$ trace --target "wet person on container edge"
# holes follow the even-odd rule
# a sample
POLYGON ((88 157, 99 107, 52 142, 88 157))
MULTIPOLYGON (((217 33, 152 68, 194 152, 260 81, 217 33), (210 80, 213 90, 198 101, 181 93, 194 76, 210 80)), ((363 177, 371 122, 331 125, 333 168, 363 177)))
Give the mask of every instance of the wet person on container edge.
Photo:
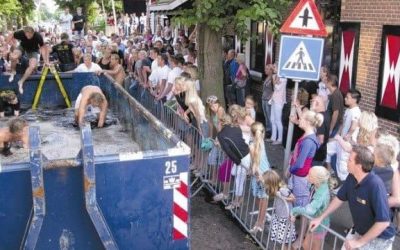
POLYGON ((22 142, 24 148, 28 148, 28 124, 24 119, 20 118, 16 118, 8 122, 8 127, 4 128, 0 128, 0 154, 4 156, 8 156, 12 154, 11 149, 11 143, 14 142, 22 142))

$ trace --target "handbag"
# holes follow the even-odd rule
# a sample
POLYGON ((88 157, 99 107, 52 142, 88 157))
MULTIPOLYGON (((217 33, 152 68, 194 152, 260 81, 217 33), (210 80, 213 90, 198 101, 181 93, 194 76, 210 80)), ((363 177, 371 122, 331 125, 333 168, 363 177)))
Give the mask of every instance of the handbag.
POLYGON ((204 138, 203 140, 202 138, 201 145, 201 150, 205 152, 206 152, 211 150, 213 146, 213 141, 209 138, 204 138))
POLYGON ((234 82, 236 86, 236 88, 242 88, 246 86, 247 81, 247 77, 243 79, 241 79, 237 77, 234 79, 234 82))

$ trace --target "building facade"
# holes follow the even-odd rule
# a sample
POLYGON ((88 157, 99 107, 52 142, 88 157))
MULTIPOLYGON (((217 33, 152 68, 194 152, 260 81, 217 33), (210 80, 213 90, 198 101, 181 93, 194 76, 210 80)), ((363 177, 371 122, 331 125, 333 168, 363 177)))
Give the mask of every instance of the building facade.
POLYGON ((361 102, 361 109, 375 112, 379 119, 380 126, 394 134, 399 136, 399 119, 400 115, 399 94, 400 70, 400 16, 398 12, 400 9, 400 1, 396 0, 375 1, 373 0, 342 0, 341 11, 341 23, 348 22, 358 23, 360 27, 360 32, 358 51, 358 57, 356 73, 356 88, 362 92, 363 98, 361 102))

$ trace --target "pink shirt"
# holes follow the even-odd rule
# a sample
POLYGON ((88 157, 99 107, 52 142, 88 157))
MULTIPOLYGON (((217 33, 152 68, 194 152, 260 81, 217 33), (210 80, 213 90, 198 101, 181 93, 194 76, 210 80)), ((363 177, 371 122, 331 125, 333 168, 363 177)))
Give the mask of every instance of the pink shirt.
POLYGON ((272 99, 274 103, 278 104, 283 105, 286 103, 286 91, 287 79, 285 78, 279 78, 279 84, 274 84, 274 91, 271 99, 272 99))

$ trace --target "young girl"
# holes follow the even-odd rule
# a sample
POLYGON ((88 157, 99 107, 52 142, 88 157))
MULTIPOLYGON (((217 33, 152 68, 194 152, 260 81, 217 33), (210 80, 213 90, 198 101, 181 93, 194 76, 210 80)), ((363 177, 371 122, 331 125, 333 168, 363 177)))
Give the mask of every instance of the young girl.
MULTIPOLYGON (((221 104, 216 96, 213 95, 208 97, 206 101, 209 113, 210 120, 209 122, 209 126, 211 129, 212 138, 215 138, 216 134, 220 131, 220 120, 225 115, 225 111, 221 104)), ((221 157, 220 149, 217 142, 215 142, 209 154, 208 159, 208 164, 212 170, 211 177, 211 183, 216 186, 217 172, 217 166, 219 166, 221 157)))
POLYGON ((250 163, 251 159, 250 154, 249 147, 243 138, 242 131, 239 126, 234 123, 232 124, 229 123, 230 118, 224 118, 225 124, 220 131, 217 136, 221 148, 229 158, 233 161, 235 165, 232 169, 232 173, 234 173, 235 177, 235 197, 231 204, 225 207, 228 209, 232 209, 236 208, 240 206, 243 200, 244 183, 246 179, 247 172, 250 168, 250 163))
POLYGON ((292 203, 295 198, 286 185, 277 173, 273 170, 268 170, 263 175, 263 179, 265 188, 268 192, 269 197, 274 198, 274 212, 272 216, 271 223, 271 240, 277 242, 281 244, 288 244, 292 242, 296 239, 295 231, 295 227, 290 218, 290 212, 292 208, 292 203))
POLYGON ((262 176, 266 171, 270 170, 270 166, 267 155, 265 149, 264 142, 265 130, 263 125, 258 122, 254 122, 251 127, 251 132, 253 141, 250 145, 250 152, 252 163, 251 167, 252 171, 251 183, 252 193, 256 200, 259 207, 259 211, 257 219, 255 226, 251 229, 251 233, 262 232, 264 228, 266 212, 268 202, 268 198, 263 182, 262 176))
POLYGON ((233 123, 237 125, 241 128, 243 135, 243 137, 246 143, 249 144, 251 136, 250 126, 254 123, 254 121, 246 111, 245 108, 235 104, 230 106, 228 111, 232 118, 233 123))
POLYGON ((282 112, 284 105, 286 102, 286 91, 287 79, 281 78, 276 75, 277 71, 276 67, 274 65, 274 74, 272 82, 273 83, 274 91, 270 100, 271 108, 271 114, 272 134, 270 139, 273 145, 278 145, 282 144, 283 131, 282 118, 282 112))
POLYGON ((316 130, 323 122, 323 117, 321 114, 310 111, 306 111, 300 115, 299 126, 304 132, 303 136, 296 143, 294 151, 290 160, 289 173, 288 177, 290 177, 289 181, 294 195, 296 197, 295 206, 305 206, 308 202, 309 193, 309 189, 308 182, 306 178, 311 167, 313 158, 319 146, 318 140, 316 136, 316 130))
MULTIPOLYGON (((300 215, 307 215, 313 217, 317 217, 321 215, 327 208, 329 204, 330 200, 329 187, 328 182, 330 175, 329 171, 325 168, 321 166, 313 166, 308 174, 307 179, 313 186, 310 196, 311 202, 305 206, 294 207, 291 212, 292 217, 292 221, 295 221, 295 216, 300 215)), ((317 250, 321 249, 321 245, 325 237, 327 232, 325 228, 320 226, 312 232, 307 232, 305 238, 303 242, 303 248, 317 250)), ((322 221, 322 225, 329 227, 329 216, 322 221)))
POLYGON ((254 121, 256 118, 256 112, 255 108, 256 104, 254 97, 251 95, 247 95, 245 99, 245 108, 247 112, 254 121))
POLYGON ((329 90, 326 85, 328 78, 329 74, 330 74, 329 70, 326 66, 322 66, 320 72, 320 78, 321 80, 318 85, 317 94, 322 97, 323 100, 326 106, 328 103, 328 97, 330 93, 329 90))

